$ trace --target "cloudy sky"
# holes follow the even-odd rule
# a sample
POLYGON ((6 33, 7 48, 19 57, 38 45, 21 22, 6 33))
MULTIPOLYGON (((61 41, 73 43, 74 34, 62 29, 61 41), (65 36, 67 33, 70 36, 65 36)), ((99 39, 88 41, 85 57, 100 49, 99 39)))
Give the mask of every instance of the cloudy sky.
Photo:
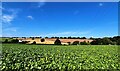
POLYGON ((40 36, 44 37, 46 36, 50 37, 55 36, 76 36, 83 37, 81 36, 90 37, 99 37, 114 36, 118 35, 118 3, 116 2, 9 2, 5 2, 3 3, 2 4, 2 36, 19 36, 17 37, 25 36, 29 37, 30 36, 40 36))

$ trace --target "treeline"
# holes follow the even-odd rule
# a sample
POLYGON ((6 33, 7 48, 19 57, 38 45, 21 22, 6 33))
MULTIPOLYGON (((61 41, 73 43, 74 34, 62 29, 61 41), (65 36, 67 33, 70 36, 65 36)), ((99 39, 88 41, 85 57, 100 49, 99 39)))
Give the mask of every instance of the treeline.
POLYGON ((120 45, 120 36, 116 36, 114 37, 110 37, 98 38, 91 38, 94 40, 89 44, 94 45, 110 45, 108 44, 113 45, 120 45))
MULTIPOLYGON (((50 37, 50 38, 54 38, 65 39, 88 39, 85 37, 74 37, 68 36, 70 37, 50 37)), ((48 38, 49 37, 46 37, 44 38, 48 38)))
MULTIPOLYGON (((93 40, 92 42, 88 42, 84 41, 83 42, 75 41, 72 43, 68 42, 69 45, 120 45, 120 36, 113 36, 115 37, 111 37, 97 38, 89 38, 93 40)), ((59 41, 58 41, 59 38, 56 40, 59 42, 54 43, 57 44, 55 43, 59 44, 62 42, 59 41)))
POLYGON ((10 38, 9 39, 5 39, 5 40, 1 42, 3 43, 13 43, 17 44, 17 43, 21 44, 25 44, 29 42, 28 41, 24 41, 20 42, 19 41, 16 37, 16 39, 10 38))
POLYGON ((1 42, 4 43, 19 43, 19 40, 18 39, 14 39, 10 38, 11 39, 6 39, 3 41, 1 42))
MULTIPOLYGON (((92 39, 94 41, 90 42, 87 42, 83 41, 85 42, 74 41, 73 43, 69 42, 67 43, 70 45, 120 45, 120 36, 113 36, 115 37, 111 37, 97 38, 92 38, 92 37, 88 39, 92 39)), ((28 43, 28 41, 24 41, 20 42, 19 41, 16 37, 16 40, 14 36, 14 40, 13 38, 11 38, 7 39, 9 38, 5 39, 4 37, 5 40, 1 42, 4 43, 20 43, 24 44, 28 43)), ((63 39, 61 38, 66 39, 86 39, 86 37, 81 37, 83 38, 77 37, 50 37, 52 38, 56 38, 56 40, 54 44, 61 44, 61 40, 60 42, 59 39, 63 39)), ((36 42, 33 42, 33 44, 36 44, 36 42)), ((32 37, 30 38, 34 38, 36 37, 32 37)), ((46 38, 48 38, 47 36, 46 38)), ((24 36, 24 38, 25 38, 25 37, 24 36)), ((38 38, 38 37, 37 36, 37 38, 38 38)), ((40 37, 39 36, 39 38, 40 38, 40 37)), ((41 36, 41 38, 42 38, 42 37, 41 36)), ((42 42, 42 41, 41 40, 41 42, 42 42)))
POLYGON ((49 38, 53 38, 58 39, 56 38, 63 39, 88 39, 85 37, 74 37, 68 36, 70 37, 1 37, 4 38, 12 38, 10 39, 15 38, 25 38, 23 39, 29 38, 33 39, 38 38, 46 38, 44 39, 49 38))

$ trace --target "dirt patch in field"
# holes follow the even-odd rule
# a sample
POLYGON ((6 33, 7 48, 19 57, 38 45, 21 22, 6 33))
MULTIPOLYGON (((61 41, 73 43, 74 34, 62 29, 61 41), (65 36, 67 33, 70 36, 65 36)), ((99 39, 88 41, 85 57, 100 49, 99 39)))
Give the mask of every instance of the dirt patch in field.
MULTIPOLYGON (((44 42, 41 42, 41 38, 35 38, 34 40, 31 38, 28 38, 24 39, 21 40, 25 41, 31 41, 28 43, 31 43, 35 41, 36 43, 41 44, 54 44, 54 43, 56 39, 54 38, 46 38, 44 42)), ((88 42, 92 42, 94 40, 86 39, 58 39, 62 42, 60 43, 69 43, 67 42, 73 43, 74 41, 85 42, 83 41, 88 42)))

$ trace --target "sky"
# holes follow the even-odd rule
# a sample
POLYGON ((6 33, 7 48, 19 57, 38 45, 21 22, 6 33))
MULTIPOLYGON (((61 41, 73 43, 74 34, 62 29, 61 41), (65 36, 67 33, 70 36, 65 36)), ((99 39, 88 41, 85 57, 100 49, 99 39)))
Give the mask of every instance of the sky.
POLYGON ((70 36, 75 37, 110 37, 117 36, 118 34, 118 3, 116 2, 3 2, 2 5, 2 36, 5 37, 24 37, 22 36, 29 37, 33 36, 50 37, 56 36, 61 37, 66 37, 70 36))

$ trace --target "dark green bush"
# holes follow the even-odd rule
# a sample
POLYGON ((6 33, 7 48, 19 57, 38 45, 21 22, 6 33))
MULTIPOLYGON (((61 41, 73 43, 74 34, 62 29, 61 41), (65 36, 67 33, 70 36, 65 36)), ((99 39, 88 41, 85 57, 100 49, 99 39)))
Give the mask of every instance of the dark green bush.
POLYGON ((42 37, 41 42, 44 42, 46 40, 43 38, 42 37))
POLYGON ((74 45, 78 45, 79 43, 79 41, 75 41, 71 44, 74 45))
POLYGON ((31 44, 36 44, 36 41, 35 41, 31 44))
POLYGON ((61 42, 58 37, 54 43, 56 45, 61 45, 61 42))
POLYGON ((85 41, 84 42, 80 42, 81 45, 90 45, 90 43, 85 41))

